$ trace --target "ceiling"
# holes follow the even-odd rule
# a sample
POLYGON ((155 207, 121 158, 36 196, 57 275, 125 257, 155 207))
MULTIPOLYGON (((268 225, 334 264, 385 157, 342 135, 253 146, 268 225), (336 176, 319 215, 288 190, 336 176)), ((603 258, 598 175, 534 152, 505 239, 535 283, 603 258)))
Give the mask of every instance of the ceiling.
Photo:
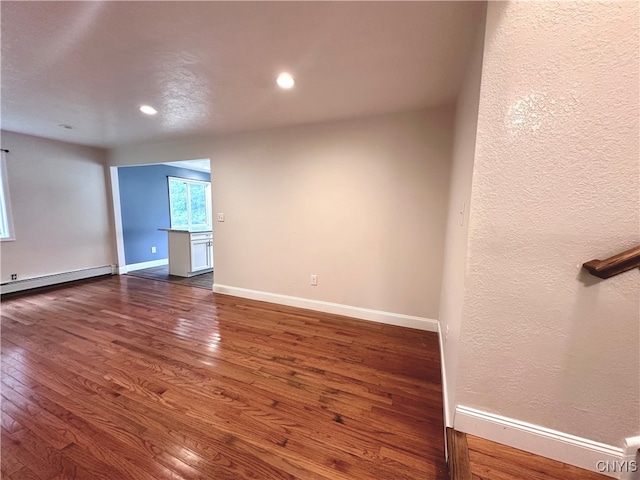
POLYGON ((254 130, 438 105, 454 101, 459 90, 473 33, 479 20, 482 3, 478 2, 28 2, 1 1, 2 60, 1 127, 6 130, 107 148, 121 145, 182 136, 254 130), (298 81, 292 90, 281 90, 274 81, 280 71, 289 71, 298 81), (152 104, 160 113, 148 117, 137 110, 140 104, 152 104))
POLYGON ((186 160, 171 162, 164 162, 166 165, 184 168, 192 170, 207 172, 211 172, 210 163, 211 165, 210 159, 198 159, 194 160, 186 160))

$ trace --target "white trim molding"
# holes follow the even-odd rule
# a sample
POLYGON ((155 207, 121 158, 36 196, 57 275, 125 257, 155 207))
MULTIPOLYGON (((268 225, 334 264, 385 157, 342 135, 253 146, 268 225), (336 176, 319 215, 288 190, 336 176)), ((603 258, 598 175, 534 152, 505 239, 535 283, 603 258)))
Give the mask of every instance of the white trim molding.
POLYGON ((5 294, 43 287, 105 275, 113 275, 117 272, 115 264, 96 267, 65 272, 9 282, 0 285, 0 294, 5 294))
POLYGON ((445 451, 445 458, 448 463, 449 457, 449 448, 447 434, 447 428, 453 428, 453 419, 449 407, 449 401, 447 385, 444 344, 444 338, 442 333, 440 320, 438 322, 437 329, 439 344, 440 355, 441 373, 442 396, 443 404, 444 426, 443 430, 445 451))
MULTIPOLYGON (((441 325, 439 321, 437 327, 440 353, 442 392, 443 392, 443 403, 444 421, 445 427, 453 428, 453 421, 451 413, 449 409, 449 399, 447 387, 447 380, 445 360, 444 339, 441 329, 441 325)), ((445 439, 446 437, 446 430, 445 432, 445 439)))
POLYGON ((124 269, 120 268, 118 273, 125 273, 133 271, 138 270, 155 267, 159 266, 168 265, 168 258, 164 258, 166 259, 162 259, 144 262, 137 263, 135 264, 125 265, 124 269))
POLYGON ((473 435, 535 454, 619 479, 619 473, 598 471, 597 467, 598 462, 618 462, 622 461, 623 449, 536 425, 467 407, 459 405, 456 408, 454 421, 455 429, 473 435))
POLYGON ((620 475, 620 480, 640 480, 640 436, 630 437, 625 439, 623 446, 623 453, 621 469, 623 470, 620 475), (632 464, 632 468, 628 467, 632 464))
POLYGON ((322 301, 266 292, 241 288, 218 284, 213 284, 214 293, 224 294, 244 298, 306 309, 327 313, 345 316, 387 324, 412 328, 433 332, 438 332, 438 322, 432 319, 382 311, 322 301))
POLYGON ((0 214, 0 222, 2 222, 2 230, 7 232, 7 236, 0 237, 0 241, 15 241, 15 234, 11 202, 11 197, 9 187, 8 175, 6 165, 6 152, 2 151, 0 154, 0 206, 1 211, 0 214))
POLYGON ((121 205, 120 196, 118 167, 114 166, 109 167, 114 218, 113 216, 115 234, 118 271, 116 272, 119 274, 127 273, 124 245, 121 205))

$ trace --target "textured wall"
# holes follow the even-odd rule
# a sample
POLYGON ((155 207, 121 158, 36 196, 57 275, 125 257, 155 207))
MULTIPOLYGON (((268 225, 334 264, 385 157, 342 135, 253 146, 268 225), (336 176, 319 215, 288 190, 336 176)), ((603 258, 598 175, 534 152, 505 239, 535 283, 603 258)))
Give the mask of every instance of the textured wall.
POLYGON ((11 273, 18 273, 18 280, 116 263, 113 250, 114 234, 112 230, 104 164, 106 155, 104 150, 3 131, 2 136, 2 147, 11 150, 7 157, 7 171, 15 231, 15 241, 0 243, 2 258, 1 270, 3 282, 9 281, 11 273))
POLYGON ((469 250, 457 396, 457 403, 614 445, 640 432, 639 290, 640 274, 637 270, 603 281, 583 273, 578 265, 595 257, 604 258, 637 244, 639 236, 638 3, 565 2, 507 3, 490 3, 488 9, 469 236, 469 250))
POLYGON ((167 177, 171 176, 201 180, 210 181, 210 173, 197 171, 165 165, 145 165, 147 166, 125 167, 118 169, 124 248, 127 265, 163 259, 168 258, 168 242, 167 233, 157 229, 170 227, 170 219, 168 185, 167 177), (151 246, 156 246, 157 250, 155 254, 151 253, 151 246))
POLYGON ((184 141, 123 147, 112 152, 110 163, 120 165, 197 158, 211 158, 214 212, 225 212, 225 223, 214 222, 216 283, 220 284, 397 313, 433 318, 438 316, 453 119, 453 108, 439 108, 219 137, 200 137, 184 141), (309 285, 310 274, 318 274, 318 286, 309 285))
POLYGON ((458 368, 460 331, 461 327, 468 240, 468 233, 472 178, 474 162, 482 66, 485 24, 483 15, 477 29, 473 43, 470 60, 466 70, 462 89, 456 107, 456 114, 449 195, 441 299, 438 319, 444 339, 444 361, 446 368, 446 380, 447 402, 446 409, 448 426, 452 426, 451 422, 455 404, 455 394, 458 368))

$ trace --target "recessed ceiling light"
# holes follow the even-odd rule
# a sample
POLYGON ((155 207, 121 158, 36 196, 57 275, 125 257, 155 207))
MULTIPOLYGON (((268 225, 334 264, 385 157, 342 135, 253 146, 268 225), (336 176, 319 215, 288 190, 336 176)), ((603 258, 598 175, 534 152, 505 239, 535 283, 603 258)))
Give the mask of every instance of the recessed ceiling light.
POLYGON ((157 110, 150 106, 146 105, 143 105, 139 107, 140 111, 148 115, 153 115, 157 114, 157 110))
POLYGON ((294 86, 295 82, 295 79, 288 73, 284 72, 280 74, 279 74, 277 78, 277 83, 281 88, 286 89, 290 89, 294 86))

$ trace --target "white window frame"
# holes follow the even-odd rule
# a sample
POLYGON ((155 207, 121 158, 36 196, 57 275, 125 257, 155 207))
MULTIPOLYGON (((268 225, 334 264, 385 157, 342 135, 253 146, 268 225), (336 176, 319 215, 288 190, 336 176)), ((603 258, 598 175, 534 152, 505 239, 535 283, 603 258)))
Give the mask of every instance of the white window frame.
POLYGON ((15 234, 9 190, 8 177, 6 165, 6 156, 3 150, 0 157, 0 228, 0 241, 15 241, 15 234), (2 232, 6 232, 6 235, 2 235, 2 232))
POLYGON ((211 182, 180 177, 168 176, 167 179, 168 183, 167 183, 169 199, 169 211, 171 228, 187 228, 185 229, 208 227, 206 228, 211 228, 212 224, 211 187, 211 182), (172 214, 173 209, 172 208, 171 187, 170 186, 172 181, 177 181, 183 183, 192 184, 205 185, 206 205, 206 225, 201 224, 193 225, 191 223, 191 212, 190 189, 188 185, 187 189, 187 209, 188 225, 174 225, 172 214))

